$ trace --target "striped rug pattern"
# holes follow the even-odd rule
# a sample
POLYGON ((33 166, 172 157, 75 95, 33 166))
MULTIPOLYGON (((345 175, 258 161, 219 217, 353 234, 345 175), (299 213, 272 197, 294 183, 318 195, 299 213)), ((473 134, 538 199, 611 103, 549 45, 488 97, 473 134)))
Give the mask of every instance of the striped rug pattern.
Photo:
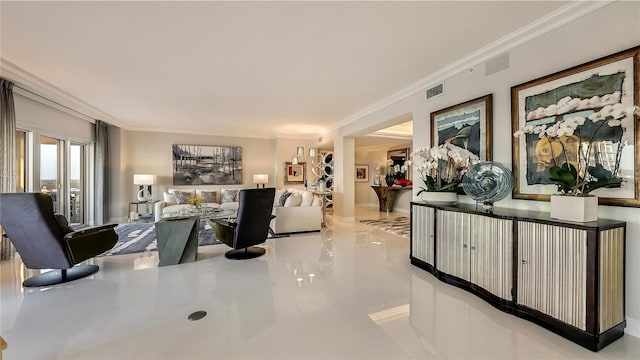
POLYGON ((398 216, 400 217, 382 219, 370 220, 361 220, 362 223, 372 226, 383 231, 387 232, 406 238, 410 238, 410 221, 409 217, 405 216, 398 216))

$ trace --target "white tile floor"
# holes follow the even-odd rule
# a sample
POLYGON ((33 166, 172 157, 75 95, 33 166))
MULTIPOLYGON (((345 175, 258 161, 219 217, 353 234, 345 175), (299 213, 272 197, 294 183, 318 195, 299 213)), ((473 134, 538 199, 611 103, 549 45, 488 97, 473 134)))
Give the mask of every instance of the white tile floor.
MULTIPOLYGON (((34 272, 22 267, 19 260, 1 263, 1 334, 9 344, 2 359, 225 359, 248 358, 291 359, 464 359, 473 358, 496 359, 534 358, 541 359, 640 359, 640 339, 627 335, 598 353, 591 352, 534 324, 501 312, 469 293, 436 280, 432 275, 410 265, 408 240, 359 224, 336 223, 327 231, 270 240, 266 243, 267 255, 254 260, 234 261, 224 258, 223 253, 229 249, 223 245, 200 247, 198 262, 158 268, 155 253, 148 257, 138 254, 97 258, 93 262, 102 268, 95 276, 66 284, 42 289, 23 289, 19 283, 34 272), (187 316, 195 310, 205 310, 208 316, 198 321, 188 321, 187 316)), ((387 215, 372 209, 358 209, 357 219, 369 219, 387 215)))

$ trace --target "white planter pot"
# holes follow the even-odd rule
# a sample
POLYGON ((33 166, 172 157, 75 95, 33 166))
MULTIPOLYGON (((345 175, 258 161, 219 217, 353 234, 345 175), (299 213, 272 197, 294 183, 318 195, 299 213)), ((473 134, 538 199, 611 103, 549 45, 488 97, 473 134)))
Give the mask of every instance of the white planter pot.
POLYGON ((435 202, 453 204, 457 203, 457 193, 453 192, 422 192, 420 196, 421 196, 422 200, 429 202, 435 202))
POLYGON ((552 218, 577 222, 585 222, 596 221, 598 218, 598 198, 595 196, 588 196, 584 197, 580 196, 573 196, 551 195, 550 212, 551 219, 552 218))

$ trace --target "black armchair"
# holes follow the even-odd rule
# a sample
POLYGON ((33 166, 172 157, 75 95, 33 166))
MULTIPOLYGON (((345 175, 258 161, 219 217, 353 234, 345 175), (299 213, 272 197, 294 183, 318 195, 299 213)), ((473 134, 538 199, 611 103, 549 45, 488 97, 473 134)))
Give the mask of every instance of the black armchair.
POLYGON ((275 193, 275 188, 264 188, 260 189, 244 189, 239 192, 239 205, 237 215, 235 221, 228 221, 220 219, 211 220, 215 223, 215 232, 218 239, 234 249, 225 253, 225 257, 232 259, 251 259, 265 254, 266 250, 262 248, 253 246, 265 242, 267 238, 269 230, 269 225, 272 218, 273 204, 275 193))
POLYGON ((2 193, 0 197, 0 224, 15 247, 26 267, 33 269, 57 269, 29 278, 23 282, 23 286, 27 287, 51 285, 71 281, 93 274, 100 269, 97 265, 73 266, 110 249, 116 244, 118 237, 114 230, 115 224, 106 225, 75 231, 67 226, 65 218, 54 214, 52 200, 49 195, 42 193, 2 193))

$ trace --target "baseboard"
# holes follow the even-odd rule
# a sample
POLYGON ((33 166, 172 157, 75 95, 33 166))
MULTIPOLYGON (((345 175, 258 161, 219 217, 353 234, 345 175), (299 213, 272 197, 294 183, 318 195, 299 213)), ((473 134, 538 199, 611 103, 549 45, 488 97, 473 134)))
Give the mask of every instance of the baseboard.
POLYGON ((625 335, 630 335, 635 337, 640 338, 640 321, 632 318, 626 317, 627 326, 625 329, 625 335))

